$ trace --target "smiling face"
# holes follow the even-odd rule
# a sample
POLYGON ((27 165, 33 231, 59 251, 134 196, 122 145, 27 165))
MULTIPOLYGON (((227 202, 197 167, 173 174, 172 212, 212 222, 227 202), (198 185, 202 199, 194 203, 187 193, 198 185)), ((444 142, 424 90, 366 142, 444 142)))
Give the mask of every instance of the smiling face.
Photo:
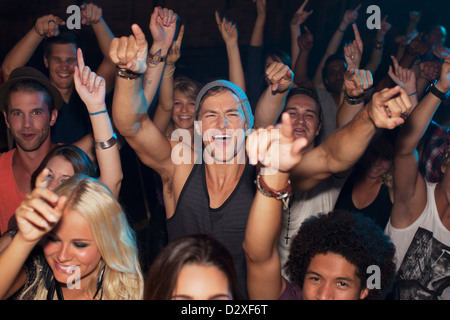
POLYGON ((73 283, 74 277, 74 270, 79 272, 81 289, 83 289, 85 284, 95 273, 101 259, 101 255, 93 236, 90 226, 86 219, 77 211, 67 208, 63 213, 62 219, 55 228, 48 234, 43 246, 44 253, 47 263, 52 270, 55 278, 60 284, 62 288, 66 287, 68 283, 73 283))
POLYGON ((229 162, 235 158, 241 151, 245 151, 244 147, 245 141, 246 119, 240 102, 237 96, 228 90, 217 93, 206 98, 201 105, 198 114, 198 119, 201 123, 201 129, 196 127, 197 134, 201 134, 203 138, 203 142, 205 147, 205 155, 211 159, 204 159, 207 163, 211 160, 221 163, 229 162))
POLYGON ((307 138, 308 144, 303 150, 307 150, 314 145, 315 138, 319 133, 321 128, 319 107, 317 103, 313 98, 303 94, 295 94, 287 100, 284 112, 287 112, 290 116, 294 131, 295 140, 301 137, 307 138))
POLYGON ((232 296, 230 290, 227 276, 219 269, 213 266, 194 264, 186 264, 181 270, 178 276, 176 285, 173 294, 172 299, 177 300, 230 300, 232 296))
POLYGON ((357 270, 356 266, 352 264, 341 255, 328 252, 325 254, 318 254, 313 257, 306 272, 302 291, 304 300, 353 300, 364 299, 368 293, 368 288, 361 288, 361 281, 357 274, 357 270))
POLYGON ((44 62, 49 71, 49 77, 51 82, 55 86, 60 90, 64 90, 72 88, 74 84, 73 79, 74 71, 74 67, 77 62, 77 58, 76 51, 77 49, 75 44, 70 43, 66 44, 53 44, 51 48, 51 52, 49 53, 48 57, 44 57, 44 62))
POLYGON ((175 125, 175 129, 189 129, 193 128, 194 122, 195 100, 188 97, 182 92, 179 90, 174 90, 174 104, 172 114, 172 119, 175 125))
POLYGON ((50 114, 48 106, 45 100, 45 93, 41 92, 33 92, 17 91, 10 94, 9 99, 8 110, 4 113, 7 125, 11 132, 11 134, 18 147, 23 150, 29 152, 37 150, 49 137, 50 127, 55 123, 57 115, 56 109, 50 114))

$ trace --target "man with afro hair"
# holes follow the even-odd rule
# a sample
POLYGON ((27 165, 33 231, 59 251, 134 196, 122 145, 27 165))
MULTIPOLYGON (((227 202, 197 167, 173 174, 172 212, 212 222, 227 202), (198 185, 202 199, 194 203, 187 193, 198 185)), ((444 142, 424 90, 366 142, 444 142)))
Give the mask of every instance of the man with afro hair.
POLYGON ((281 266, 276 246, 264 245, 277 240, 274 226, 279 226, 281 219, 281 208, 274 211, 264 210, 251 212, 252 216, 249 219, 244 247, 247 253, 248 287, 251 299, 276 299, 291 300, 295 299, 312 300, 342 300, 383 299, 390 290, 395 276, 395 248, 391 241, 373 221, 357 212, 353 213, 338 210, 313 216, 304 221, 293 240, 288 260, 284 267, 288 280, 281 275, 281 266), (257 221, 264 221, 265 228, 257 221), (373 281, 373 277, 380 277, 373 281))

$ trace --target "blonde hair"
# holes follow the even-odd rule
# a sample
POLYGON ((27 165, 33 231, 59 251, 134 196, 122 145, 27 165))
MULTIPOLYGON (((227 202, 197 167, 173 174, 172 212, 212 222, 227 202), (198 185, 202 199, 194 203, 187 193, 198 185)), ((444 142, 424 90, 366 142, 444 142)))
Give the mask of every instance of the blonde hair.
MULTIPOLYGON (((144 281, 139 262, 134 232, 129 225, 125 214, 121 206, 107 187, 97 179, 83 175, 75 175, 55 190, 59 196, 67 196, 66 208, 70 208, 81 214, 89 223, 93 236, 102 258, 95 272, 96 276, 92 277, 91 282, 86 284, 93 296, 96 291, 97 280, 104 266, 103 282, 101 292, 102 299, 109 300, 141 300, 143 296, 144 281)), ((37 287, 35 299, 45 299, 47 294, 45 286, 45 275, 41 273, 37 278, 37 287)))

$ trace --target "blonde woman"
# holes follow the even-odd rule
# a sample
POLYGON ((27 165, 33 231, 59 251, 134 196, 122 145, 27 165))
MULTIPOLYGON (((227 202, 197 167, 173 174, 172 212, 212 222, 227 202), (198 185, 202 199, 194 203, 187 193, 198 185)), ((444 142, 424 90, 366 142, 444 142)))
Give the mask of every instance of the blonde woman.
POLYGON ((133 231, 128 224, 123 209, 109 189, 99 180, 83 175, 75 175, 53 192, 47 188, 46 178, 49 169, 45 169, 37 178, 36 188, 28 195, 16 212, 18 230, 10 244, 0 255, 0 275, 2 279, 0 286, 0 298, 5 299, 13 296, 18 299, 119 300, 140 300, 143 296, 143 278, 138 259, 138 255, 133 231))

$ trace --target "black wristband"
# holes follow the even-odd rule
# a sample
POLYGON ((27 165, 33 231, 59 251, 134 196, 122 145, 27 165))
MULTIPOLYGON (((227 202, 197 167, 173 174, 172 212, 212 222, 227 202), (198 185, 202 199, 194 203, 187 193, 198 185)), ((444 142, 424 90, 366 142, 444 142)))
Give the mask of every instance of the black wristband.
POLYGON ((450 94, 450 91, 449 91, 445 93, 436 88, 435 84, 431 84, 428 90, 428 91, 434 95, 438 98, 442 100, 447 100, 450 94))
POLYGON ((344 91, 345 98, 347 102, 351 105, 355 105, 363 103, 365 101, 365 97, 366 93, 365 92, 358 96, 354 97, 349 97, 346 91, 344 91))

